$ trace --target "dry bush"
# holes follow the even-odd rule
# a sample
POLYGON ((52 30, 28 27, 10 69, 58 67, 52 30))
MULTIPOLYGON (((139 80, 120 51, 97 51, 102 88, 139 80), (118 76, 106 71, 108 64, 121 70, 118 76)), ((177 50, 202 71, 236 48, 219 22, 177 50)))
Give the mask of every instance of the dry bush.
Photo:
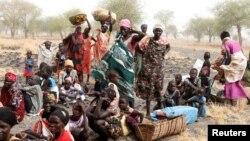
POLYGON ((195 131, 195 133, 191 133, 190 131, 186 131, 180 134, 180 135, 177 139, 177 141, 207 141, 207 129, 203 128, 205 129, 199 129, 199 131, 195 131))
MULTIPOLYGON (((7 47, 11 47, 16 46, 21 48, 17 51, 15 52, 21 52, 23 56, 24 55, 26 54, 27 50, 31 50, 35 55, 37 53, 37 49, 38 45, 42 43, 47 40, 39 39, 34 40, 30 39, 0 39, 0 45, 3 46, 7 47)), ((54 40, 51 42, 55 43, 59 43, 61 41, 57 40, 54 40)))
POLYGON ((20 70, 17 68, 6 67, 4 68, 0 68, 0 76, 4 76, 7 72, 11 72, 16 74, 17 75, 22 75, 22 71, 24 70, 20 70))

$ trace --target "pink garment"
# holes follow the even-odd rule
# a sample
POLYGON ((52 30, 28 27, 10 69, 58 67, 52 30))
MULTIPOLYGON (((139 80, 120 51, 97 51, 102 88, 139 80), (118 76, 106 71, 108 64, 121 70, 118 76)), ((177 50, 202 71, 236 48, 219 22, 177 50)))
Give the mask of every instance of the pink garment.
POLYGON ((132 26, 131 22, 127 19, 123 19, 121 20, 120 20, 119 24, 120 28, 122 25, 124 27, 131 28, 132 26))
POLYGON ((133 44, 131 42, 134 35, 131 35, 129 38, 124 41, 123 41, 125 45, 127 45, 128 48, 132 55, 134 56, 135 52, 135 45, 131 45, 133 44))
POLYGON ((240 81, 235 81, 237 82, 230 83, 226 81, 225 86, 225 97, 229 99, 230 99, 246 98, 247 96, 247 94, 245 90, 241 84, 240 81))
POLYGON ((239 43, 240 42, 235 41, 231 39, 229 39, 225 41, 224 46, 226 50, 227 50, 232 54, 236 53, 237 52, 241 51, 241 47, 239 43))

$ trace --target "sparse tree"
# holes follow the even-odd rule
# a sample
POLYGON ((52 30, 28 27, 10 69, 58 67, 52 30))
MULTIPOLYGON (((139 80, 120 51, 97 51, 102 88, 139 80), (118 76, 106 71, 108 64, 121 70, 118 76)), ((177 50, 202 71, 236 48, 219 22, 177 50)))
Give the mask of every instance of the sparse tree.
POLYGON ((226 0, 228 1, 224 1, 217 4, 213 9, 215 15, 219 21, 220 24, 222 25, 230 28, 234 26, 236 27, 240 44, 242 44, 242 36, 241 31, 242 33, 242 28, 250 26, 250 20, 249 22, 250 16, 250 1, 248 0, 226 0))
POLYGON ((70 24, 69 18, 70 16, 74 16, 74 15, 82 13, 79 9, 71 9, 71 10, 64 12, 64 13, 57 16, 51 16, 46 18, 45 21, 45 25, 42 27, 46 30, 44 31, 47 31, 50 35, 52 38, 53 34, 58 33, 60 35, 61 39, 63 39, 66 33, 69 31, 70 27, 72 27, 71 22, 70 24))
MULTIPOLYGON (((111 11, 115 13, 116 13, 117 18, 117 22, 118 22, 122 19, 125 18, 129 19, 132 23, 134 25, 138 24, 140 23, 142 19, 142 15, 141 4, 139 0, 108 0, 103 0, 100 4, 99 6, 106 9, 111 11)), ((117 30, 118 28, 117 23, 115 26, 114 24, 114 29, 117 30)))
POLYGON ((34 5, 26 1, 22 0, 4 0, 0 2, 0 11, 2 14, 3 21, 2 19, 2 21, 5 26, 9 29, 10 29, 12 39, 13 38, 17 32, 19 28, 23 29, 23 30, 25 34, 25 38, 27 38, 32 24, 40 15, 41 14, 41 10, 34 5))
POLYGON ((204 26, 204 22, 203 18, 199 17, 195 17, 197 18, 192 18, 188 24, 186 29, 185 32, 191 34, 189 35, 193 35, 196 38, 198 42, 200 42, 202 37, 203 37, 205 29, 204 26))
POLYGON ((21 24, 25 35, 25 38, 28 38, 28 34, 29 32, 33 32, 34 29, 35 31, 36 26, 36 24, 35 26, 37 20, 41 14, 41 9, 38 8, 34 5, 25 1, 23 1, 23 7, 19 14, 23 15, 22 16, 21 24))
POLYGON ((17 30, 21 24, 22 20, 22 15, 18 12, 22 11, 22 4, 23 6, 22 0, 3 0, 1 1, 0 2, 0 12, 2 13, 3 21, 2 21, 4 25, 10 29, 12 39, 15 35, 17 30))
POLYGON ((212 39, 212 37, 215 35, 216 31, 215 33, 216 28, 216 24, 217 24, 216 20, 213 18, 204 18, 202 19, 204 28, 204 34, 207 35, 208 35, 209 40, 208 38, 209 43, 211 43, 212 39))
POLYGON ((169 30, 170 32, 172 29, 175 33, 176 32, 175 29, 178 29, 172 24, 171 20, 172 21, 174 14, 174 12, 173 11, 165 10, 161 10, 157 12, 154 16, 154 17, 158 22, 164 26, 165 30, 165 32, 166 36, 170 34, 169 30))
POLYGON ((178 35, 178 30, 176 26, 172 24, 173 25, 169 25, 167 28, 166 32, 167 32, 171 33, 174 38, 177 39, 178 35))

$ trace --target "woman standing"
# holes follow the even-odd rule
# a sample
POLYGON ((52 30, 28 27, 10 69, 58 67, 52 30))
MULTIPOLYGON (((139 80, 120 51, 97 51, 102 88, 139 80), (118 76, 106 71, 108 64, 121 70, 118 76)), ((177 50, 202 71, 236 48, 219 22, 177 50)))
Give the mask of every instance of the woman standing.
POLYGON ((87 74, 87 78, 86 83, 87 84, 89 83, 89 79, 91 66, 92 55, 91 50, 91 45, 92 47, 91 43, 92 39, 94 41, 96 41, 93 37, 89 35, 89 33, 91 30, 91 26, 88 20, 87 19, 88 27, 84 29, 83 35, 84 43, 83 50, 84 48, 84 57, 82 61, 82 70, 84 74, 87 74))
POLYGON ((5 76, 4 85, 1 91, 0 102, 4 105, 2 106, 8 107, 16 114, 18 122, 21 122, 23 120, 25 112, 25 108, 24 104, 23 95, 21 91, 16 87, 15 86, 16 79, 16 75, 12 73, 8 72, 10 73, 6 73, 5 76))
POLYGON ((72 37, 73 45, 72 58, 74 66, 77 72, 78 77, 80 82, 82 82, 83 77, 82 66, 82 61, 84 56, 83 41, 84 39, 83 38, 82 29, 79 25, 76 29, 75 33, 73 33, 72 37))
POLYGON ((164 58, 165 54, 169 52, 170 48, 170 45, 168 41, 162 37, 161 36, 163 32, 163 27, 160 25, 156 25, 153 30, 154 36, 155 37, 149 38, 140 46, 140 50, 142 51, 142 63, 143 65, 141 70, 138 76, 137 83, 137 95, 141 97, 142 98, 146 99, 147 109, 147 115, 149 115, 150 111, 150 99, 156 99, 158 104, 157 108, 161 108, 161 100, 163 85, 164 74, 163 70, 164 62, 164 58))
POLYGON ((234 107, 237 103, 237 99, 240 98, 246 98, 247 96, 247 94, 240 82, 244 74, 246 66, 247 66, 247 60, 242 51, 239 43, 231 39, 230 36, 229 32, 225 31, 223 31, 220 36, 222 41, 224 51, 225 51, 227 59, 226 62, 229 62, 224 65, 221 65, 220 68, 224 70, 224 75, 226 80, 225 85, 224 92, 225 90, 225 97, 230 100, 230 104, 234 107))
POLYGON ((93 47, 94 51, 94 55, 95 59, 94 57, 96 63, 98 63, 104 55, 105 55, 109 48, 108 48, 110 37, 112 30, 112 25, 110 11, 109 14, 109 21, 107 22, 101 22, 101 29, 97 29, 98 34, 97 35, 97 41, 94 48, 93 47))
POLYGON ((122 19, 119 23, 120 28, 120 32, 123 43, 126 45, 130 52, 134 57, 135 53, 135 49, 136 43, 140 41, 145 35, 145 33, 143 33, 143 32, 132 29, 132 25, 130 21, 127 19, 122 19))

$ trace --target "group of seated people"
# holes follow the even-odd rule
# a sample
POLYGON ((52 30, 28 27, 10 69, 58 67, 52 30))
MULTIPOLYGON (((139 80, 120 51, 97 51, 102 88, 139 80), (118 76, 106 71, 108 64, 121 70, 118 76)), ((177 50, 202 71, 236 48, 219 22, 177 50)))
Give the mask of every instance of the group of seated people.
MULTIPOLYGON (((204 56, 204 61, 201 67, 200 73, 197 68, 194 68, 190 69, 189 73, 189 77, 188 77, 183 80, 183 76, 180 74, 175 74, 174 79, 174 80, 169 81, 167 88, 163 97, 161 101, 162 101, 162 107, 168 107, 180 105, 187 105, 195 107, 198 109, 198 116, 201 117, 205 117, 206 115, 206 104, 208 101, 210 96, 211 90, 210 66, 211 68, 210 59, 210 53, 205 51, 204 56)), ((155 105, 154 109, 158 109, 157 105, 156 107, 155 105)))
MULTIPOLYGON (((120 136, 125 136, 134 131, 135 124, 142 123, 144 117, 143 113, 130 107, 127 99, 120 96, 118 89, 115 83, 119 77, 118 72, 110 70, 108 76, 109 83, 105 80, 96 77, 94 88, 90 90, 86 87, 82 88, 78 81, 77 73, 71 60, 66 60, 64 64, 64 68, 58 76, 58 83, 52 77, 52 68, 45 63, 42 62, 37 73, 28 79, 28 86, 16 85, 16 75, 8 72, 5 76, 4 85, 1 91, 0 103, 3 107, 0 108, 0 123, 0 128, 11 128, 20 122, 24 119, 25 112, 29 115, 38 115, 37 121, 34 125, 34 129, 28 129, 14 136, 6 132, 4 137, 7 141, 11 139, 19 140, 18 139, 26 140, 38 139, 56 141, 88 140, 90 128, 99 135, 100 140, 116 139, 120 136), (89 105, 84 101, 86 96, 93 97, 89 105), (72 103, 72 116, 65 108, 69 108, 72 103)), ((162 110, 156 106, 150 116, 152 120, 158 120, 162 117, 174 117, 182 115, 186 115, 186 124, 195 122, 197 118, 206 116, 206 103, 209 97, 211 91, 209 75, 210 75, 210 63, 205 61, 200 72, 195 68, 192 68, 189 73, 189 77, 183 80, 181 74, 176 74, 173 81, 169 81, 166 91, 161 101, 162 110)), ((204 58, 209 55, 206 51, 204 58)))
MULTIPOLYGON (((38 117, 33 129, 27 129, 15 136, 23 140, 28 139, 36 139, 64 141, 79 140, 88 140, 89 127, 94 131, 99 134, 101 140, 105 140, 111 137, 116 138, 125 133, 129 134, 129 127, 133 128, 133 124, 142 122, 143 117, 142 113, 129 107, 127 99, 120 97, 117 86, 112 81, 116 78, 109 78, 110 82, 103 82, 97 78, 95 83, 94 90, 90 90, 86 87, 84 88, 79 84, 76 72, 73 68, 73 62, 70 60, 66 60, 65 63, 64 68, 58 77, 58 83, 53 79, 51 67, 45 63, 40 64, 39 71, 29 78, 26 85, 23 85, 16 83, 18 77, 13 73, 7 73, 5 76, 4 85, 1 92, 0 102, 3 110, 15 115, 15 123, 10 123, 7 119, 9 118, 4 116, 4 119, 0 119, 0 125, 3 122, 8 124, 12 127, 17 124, 23 121, 25 114, 38 116, 38 117), (86 96, 90 96, 94 97, 90 105, 87 106, 84 101, 86 96), (65 108, 65 107, 69 108, 72 103, 72 116, 65 108), (123 127, 119 122, 123 119, 123 127)), ((118 74, 113 71, 110 71, 109 77, 116 77, 118 74)), ((13 137, 8 133, 5 137, 9 139, 13 137)), ((13 115, 4 115, 8 117, 13 115)))

